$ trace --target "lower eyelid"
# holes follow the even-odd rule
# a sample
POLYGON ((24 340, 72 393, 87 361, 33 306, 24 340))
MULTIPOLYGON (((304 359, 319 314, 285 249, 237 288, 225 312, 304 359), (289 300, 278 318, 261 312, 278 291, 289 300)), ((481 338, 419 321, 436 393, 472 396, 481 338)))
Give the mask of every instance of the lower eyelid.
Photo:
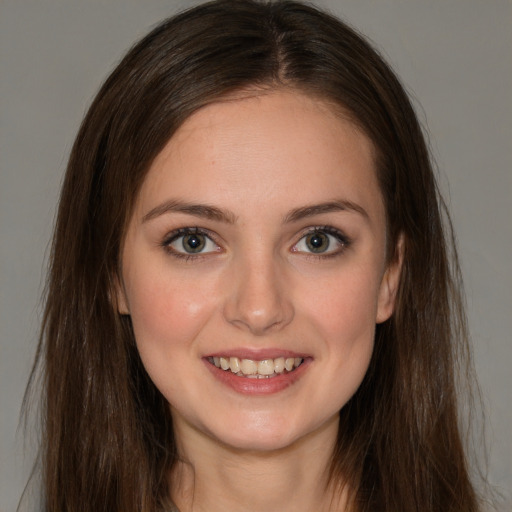
POLYGON ((213 235, 208 231, 197 227, 187 227, 176 229, 168 233, 161 241, 159 245, 167 251, 170 254, 177 257, 190 257, 195 258, 216 252, 216 249, 210 249, 206 252, 190 253, 178 249, 171 246, 175 243, 180 241, 180 239, 188 235, 195 235, 193 234, 204 236, 207 240, 206 244, 213 244, 215 248, 220 249, 220 246, 213 235))
POLYGON ((317 233, 322 233, 330 237, 334 238, 338 247, 333 250, 329 249, 328 252, 322 253, 316 253, 309 251, 299 251, 295 250, 294 252, 299 252, 310 255, 320 257, 325 256, 329 256, 337 254, 341 252, 351 244, 351 240, 339 230, 328 227, 319 226, 314 228, 313 228, 302 234, 299 240, 294 244, 293 248, 297 247, 300 242, 304 241, 307 236, 317 233))
POLYGON ((218 244, 209 236, 205 234, 197 232, 198 233, 190 233, 195 234, 202 236, 206 239, 205 244, 203 248, 200 252, 195 253, 191 252, 190 253, 185 250, 181 251, 181 248, 173 247, 173 244, 179 243, 181 239, 181 245, 183 245, 183 237, 187 236, 187 234, 183 234, 173 238, 168 244, 167 242, 167 247, 176 252, 180 254, 185 254, 189 256, 204 255, 216 252, 218 252, 219 248, 218 244))

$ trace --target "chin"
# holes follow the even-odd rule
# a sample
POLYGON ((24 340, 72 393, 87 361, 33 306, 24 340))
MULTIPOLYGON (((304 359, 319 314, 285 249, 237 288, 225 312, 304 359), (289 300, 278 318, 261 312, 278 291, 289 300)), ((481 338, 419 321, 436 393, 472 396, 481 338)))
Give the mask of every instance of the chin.
POLYGON ((270 433, 260 432, 249 434, 226 437, 223 439, 218 439, 228 448, 243 452, 273 452, 283 450, 293 445, 297 440, 295 437, 278 433, 268 432, 270 433))
POLYGON ((318 425, 305 424, 300 426, 289 421, 281 421, 273 415, 271 418, 263 417, 251 418, 250 421, 245 421, 241 418, 237 421, 230 423, 229 428, 220 428, 215 432, 210 432, 210 436, 226 446, 236 450, 255 452, 268 452, 284 450, 293 446, 300 442, 303 438, 307 437, 323 427, 318 425))

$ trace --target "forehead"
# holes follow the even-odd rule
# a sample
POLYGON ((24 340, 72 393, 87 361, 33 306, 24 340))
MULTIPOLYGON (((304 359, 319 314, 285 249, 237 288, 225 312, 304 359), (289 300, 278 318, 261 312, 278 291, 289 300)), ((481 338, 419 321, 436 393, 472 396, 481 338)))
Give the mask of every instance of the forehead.
POLYGON ((349 196, 351 201, 367 204, 381 203, 375 172, 374 150, 371 141, 348 119, 343 117, 327 103, 294 91, 274 91, 232 98, 211 104, 201 109, 188 118, 173 136, 151 165, 141 190, 138 205, 144 209, 150 208, 155 202, 169 200, 169 195, 176 196, 181 200, 219 203, 241 211, 250 210, 250 206, 277 205, 284 202, 283 208, 333 199, 337 196, 349 196))

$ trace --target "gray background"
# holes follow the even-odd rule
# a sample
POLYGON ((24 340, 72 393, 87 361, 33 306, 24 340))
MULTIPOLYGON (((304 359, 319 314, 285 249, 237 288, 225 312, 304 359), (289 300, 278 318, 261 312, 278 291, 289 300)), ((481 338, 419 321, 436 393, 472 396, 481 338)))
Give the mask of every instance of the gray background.
MULTIPOLYGON (((476 366, 483 392, 490 446, 489 479, 505 495, 500 510, 511 511, 510 491, 512 487, 512 419, 510 395, 512 388, 512 346, 508 323, 512 315, 512 220, 510 198, 512 191, 512 1, 503 0, 383 0, 318 0, 317 4, 332 9, 377 42, 414 97, 441 172, 441 183, 452 211, 466 283, 470 325, 474 345, 476 366)), ((33 441, 24 442, 20 431, 16 434, 20 405, 36 344, 45 262, 59 187, 69 150, 83 114, 98 87, 129 46, 148 31, 157 21, 194 2, 165 0, 0 0, 0 180, 0 344, 0 512, 14 511, 35 454, 33 441)))

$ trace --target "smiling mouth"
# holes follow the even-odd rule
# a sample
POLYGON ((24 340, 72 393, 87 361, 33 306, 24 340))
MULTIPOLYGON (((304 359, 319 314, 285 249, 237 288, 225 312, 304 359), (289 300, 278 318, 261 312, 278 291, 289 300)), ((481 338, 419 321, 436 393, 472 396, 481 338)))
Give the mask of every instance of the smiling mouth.
POLYGON ((280 357, 273 359, 256 360, 246 359, 241 359, 237 357, 207 357, 209 363, 227 372, 230 372, 239 377, 257 379, 266 379, 292 372, 303 363, 304 359, 299 357, 280 357))

